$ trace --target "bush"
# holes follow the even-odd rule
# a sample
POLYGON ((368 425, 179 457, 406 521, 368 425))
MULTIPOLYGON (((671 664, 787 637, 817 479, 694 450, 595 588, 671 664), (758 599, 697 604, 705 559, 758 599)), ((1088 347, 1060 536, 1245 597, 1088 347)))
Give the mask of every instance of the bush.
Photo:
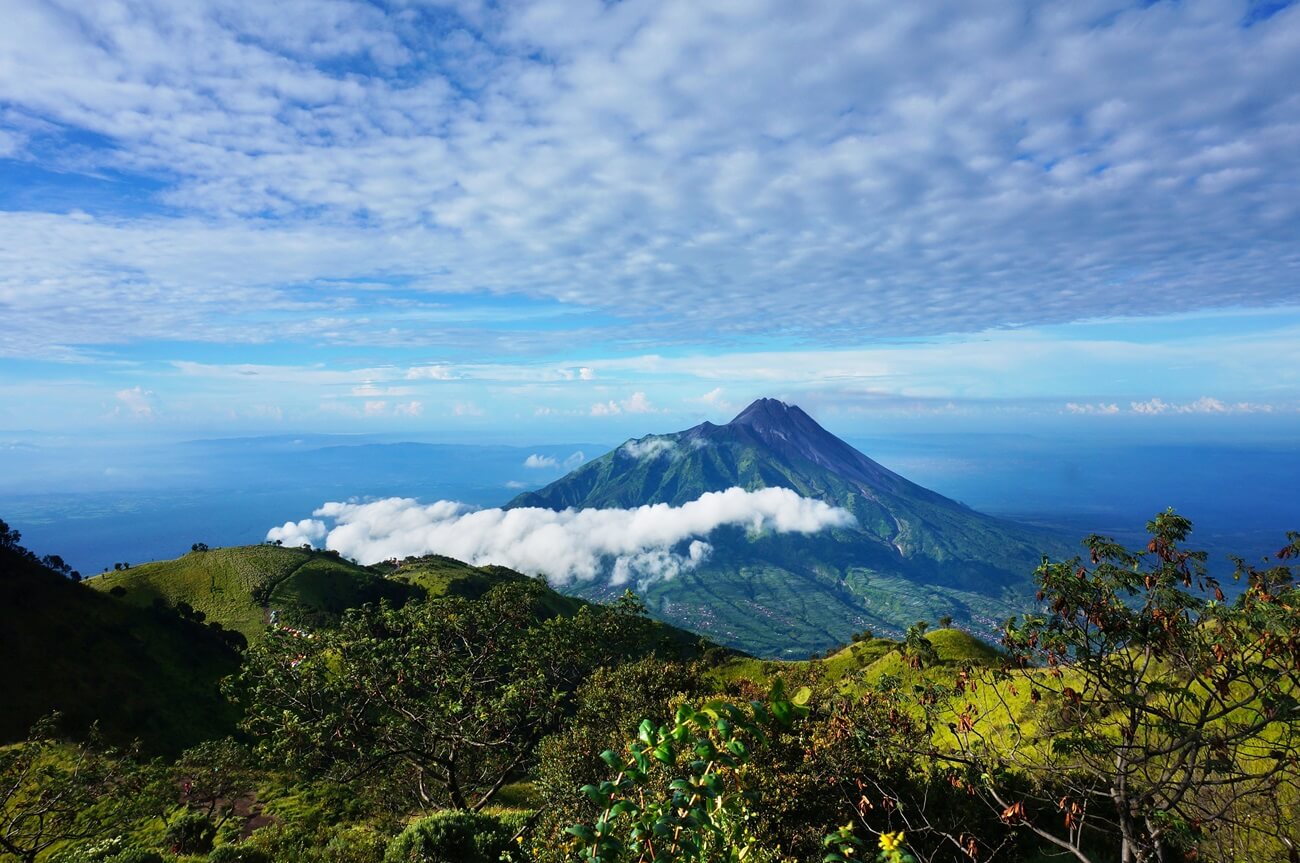
POLYGON ((373 828, 361 826, 354 826, 341 829, 332 837, 326 845, 321 856, 323 863, 381 863, 384 859, 387 839, 373 828))
POLYGON ((208 855, 208 863, 271 863, 270 857, 259 848, 245 844, 226 844, 214 848, 208 855))
POLYGON ((165 863, 163 856, 153 849, 127 848, 105 861, 105 863, 165 863))
POLYGON ((495 863, 509 847, 510 841, 519 827, 509 825, 501 818, 480 813, 450 810, 437 813, 412 823, 389 843, 382 863, 495 863))
POLYGON ((216 828, 208 817, 201 812, 189 810, 176 818, 167 828, 163 840, 163 845, 178 854, 204 854, 211 850, 216 833, 216 828))
POLYGON ((128 846, 123 838, 116 837, 82 844, 64 850, 52 858, 53 863, 165 863, 162 855, 155 851, 128 846))

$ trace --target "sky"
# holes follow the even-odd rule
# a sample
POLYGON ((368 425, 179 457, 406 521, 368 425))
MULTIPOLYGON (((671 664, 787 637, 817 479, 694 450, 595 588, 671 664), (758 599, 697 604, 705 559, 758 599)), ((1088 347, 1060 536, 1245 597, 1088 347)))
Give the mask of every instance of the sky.
POLYGON ((609 441, 729 417, 758 395, 800 403, 834 430, 1023 430, 1172 441, 1193 434, 1287 438, 1300 429, 1300 7, 1280 2, 762 2, 743 0, 277 2, 4 2, 0 41, 0 440, 80 434, 118 441, 314 432, 422 435, 471 442, 609 441))

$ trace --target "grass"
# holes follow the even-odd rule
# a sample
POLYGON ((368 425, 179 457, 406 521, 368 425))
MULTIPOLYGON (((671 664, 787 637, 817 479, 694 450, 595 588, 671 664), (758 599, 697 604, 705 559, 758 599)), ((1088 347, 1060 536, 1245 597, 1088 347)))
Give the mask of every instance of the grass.
POLYGON ((151 607, 158 598, 172 605, 183 601, 226 628, 241 632, 251 642, 261 637, 269 621, 269 610, 281 610, 286 623, 307 622, 318 624, 339 616, 344 610, 386 597, 397 601, 411 593, 373 571, 324 552, 265 545, 256 545, 192 552, 174 560, 145 564, 120 572, 109 572, 89 579, 84 583, 101 592, 122 588, 121 600, 138 607, 151 607))

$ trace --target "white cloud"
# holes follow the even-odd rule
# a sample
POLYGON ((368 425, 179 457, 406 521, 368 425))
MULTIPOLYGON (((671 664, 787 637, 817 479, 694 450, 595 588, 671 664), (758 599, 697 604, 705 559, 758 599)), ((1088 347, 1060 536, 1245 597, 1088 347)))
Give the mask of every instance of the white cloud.
POLYGON ((587 381, 594 380, 596 376, 593 370, 589 367, 582 367, 578 369, 578 376, 580 380, 587 381))
POLYGON ((1112 415, 1120 413, 1120 409, 1118 404, 1112 403, 1083 403, 1083 404, 1071 402, 1066 404, 1065 411, 1072 414, 1089 414, 1112 415))
POLYGON ((384 414, 387 409, 387 402, 382 400, 364 402, 363 411, 366 416, 376 416, 384 414))
POLYGON ((406 371, 405 376, 406 380, 427 380, 448 381, 456 378, 450 366, 440 365, 429 366, 413 367, 406 371))
POLYGON ((405 403, 399 403, 394 406, 394 414, 397 416, 416 417, 422 415, 423 411, 423 403, 417 400, 413 400, 405 403))
POLYGON ((677 448, 673 440, 661 437, 649 436, 641 439, 628 441, 620 448, 620 452, 633 459, 653 459, 664 455, 675 454, 677 448))
POLYGON ((1213 397, 1203 396, 1194 401, 1182 404, 1168 403, 1157 397, 1143 402, 1131 402, 1131 408, 1133 412, 1146 415, 1175 414, 1226 414, 1249 413, 1271 413, 1275 408, 1270 404, 1246 402, 1226 403, 1213 397))
POLYGON ((590 416, 608 416, 624 414, 642 414, 659 412, 653 406, 644 392, 638 391, 627 398, 619 401, 610 400, 606 402, 593 404, 590 410, 590 416))
POLYGON ((501 564, 529 574, 541 574, 557 585, 607 576, 616 584, 633 579, 645 584, 697 567, 708 555, 707 535, 721 526, 738 526, 754 531, 810 533, 855 524, 851 513, 780 487, 751 491, 734 488, 711 493, 678 507, 660 504, 624 509, 549 510, 536 508, 478 510, 455 501, 441 501, 425 506, 412 499, 393 498, 366 503, 326 503, 308 519, 273 528, 266 537, 290 545, 319 544, 365 563, 436 552, 475 564, 501 564))
POLYGON ((473 402, 456 402, 451 409, 454 416, 463 417, 480 417, 485 415, 485 411, 473 402))
POLYGON ((351 388, 351 395, 358 397, 398 397, 408 395, 413 391, 408 387, 379 387, 370 382, 351 388))
POLYGON ((559 462, 553 457, 536 454, 530 454, 525 460, 523 464, 524 468, 537 469, 553 469, 559 467, 559 462))
POLYGON ((113 394, 118 404, 113 413, 117 415, 128 416, 135 419, 153 419, 156 415, 154 407, 154 393, 139 386, 117 391, 113 394))
POLYGON ((691 0, 644 4, 528 2, 491 7, 406 4, 392 10, 339 0, 291 5, 141 2, 124 16, 111 4, 14 1, 0 39, 1 151, 12 152, 38 126, 50 145, 24 151, 42 167, 99 188, 106 171, 150 181, 166 209, 102 216, 10 210, 0 218, 0 297, 10 318, 0 345, 7 352, 143 338, 259 341, 294 332, 327 341, 443 343, 435 307, 409 314, 412 295, 490 291, 612 311, 622 319, 604 330, 663 340, 778 333, 796 338, 974 331, 1005 324, 1293 301, 1298 112, 1291 83, 1300 72, 1300 9, 1291 5, 1244 27, 1242 4, 842 4, 734 4, 719 12, 691 0), (362 296, 391 302, 388 317, 362 296))
POLYGON ((584 451, 575 451, 563 460, 562 466, 566 471, 571 470, 582 464, 587 460, 584 451))
POLYGON ((719 411, 730 411, 735 410, 736 406, 725 398, 724 391, 722 387, 717 387, 696 399, 692 399, 710 408, 719 411))
POLYGON ((296 547, 305 544, 314 545, 325 539, 326 531, 323 523, 313 519, 304 519, 297 522, 290 521, 279 527, 274 527, 269 530, 265 539, 272 542, 279 541, 288 546, 296 547))

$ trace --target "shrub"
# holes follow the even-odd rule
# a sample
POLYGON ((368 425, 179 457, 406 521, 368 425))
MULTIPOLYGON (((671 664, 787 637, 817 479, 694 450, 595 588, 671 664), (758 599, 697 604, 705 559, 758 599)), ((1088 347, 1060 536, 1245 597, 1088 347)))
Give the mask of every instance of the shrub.
POLYGON ((208 855, 208 863, 271 863, 270 858, 263 850, 254 846, 245 844, 226 844, 214 848, 208 855))
POLYGON ((382 863, 495 863, 508 848, 510 841, 517 829, 507 825, 500 817, 479 813, 450 810, 436 813, 412 823, 389 843, 382 863))
POLYGON ((216 829, 211 820, 203 813, 193 810, 189 810, 176 818, 167 828, 163 840, 163 845, 178 854, 204 854, 211 850, 216 833, 216 829))
POLYGON ((165 863, 163 856, 155 850, 138 848, 127 848, 107 860, 103 863, 165 863))
POLYGON ((373 828, 362 826, 353 826, 341 829, 326 844, 321 857, 323 863, 381 863, 385 855, 386 838, 373 828))
POLYGON ((83 843, 64 850, 52 858, 53 863, 164 863, 163 856, 156 851, 128 846, 123 838, 117 837, 88 843, 83 843))

